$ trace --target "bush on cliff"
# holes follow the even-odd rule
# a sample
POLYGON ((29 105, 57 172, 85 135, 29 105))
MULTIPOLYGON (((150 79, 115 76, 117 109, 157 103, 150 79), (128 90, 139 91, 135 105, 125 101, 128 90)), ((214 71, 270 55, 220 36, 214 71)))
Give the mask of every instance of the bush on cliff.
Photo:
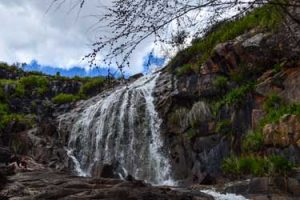
POLYGON ((81 98, 77 95, 69 94, 62 93, 52 98, 52 101, 56 104, 61 104, 70 103, 78 100, 81 98))
POLYGON ((98 78, 93 78, 88 81, 85 83, 83 85, 80 89, 80 95, 84 96, 88 96, 96 90, 103 87, 104 83, 105 83, 105 79, 102 77, 96 77, 98 78))
POLYGON ((224 160, 221 167, 223 172, 227 174, 235 177, 246 176, 281 176, 285 176, 291 172, 293 168, 293 164, 283 157, 275 155, 271 155, 267 157, 251 156, 252 155, 248 156, 236 157, 235 156, 224 159, 224 160))
POLYGON ((274 123, 278 122, 281 117, 286 114, 290 114, 297 115, 299 118, 300 116, 300 103, 295 103, 291 104, 287 104, 283 105, 283 104, 277 108, 271 109, 270 108, 266 115, 260 122, 261 127, 263 127, 265 124, 274 123))
POLYGON ((13 93, 9 94, 7 94, 7 96, 16 97, 23 97, 26 95, 32 97, 32 94, 36 94, 40 96, 44 95, 48 90, 49 82, 47 78, 48 77, 42 76, 34 75, 31 75, 20 78, 20 80, 0 79, 0 85, 2 88, 9 85, 10 86, 14 89, 13 93))
POLYGON ((242 150, 245 152, 257 152, 261 150, 264 144, 264 137, 261 131, 257 130, 256 131, 252 131, 248 133, 245 137, 242 142, 242 150))
POLYGON ((220 93, 221 91, 221 94, 225 92, 228 88, 228 78, 224 76, 219 76, 213 81, 213 85, 217 88, 220 93))
POLYGON ((14 123, 14 125, 13 129, 15 129, 19 132, 33 127, 35 123, 34 118, 33 116, 28 116, 23 114, 11 113, 5 113, 4 115, 0 116, 0 129, 4 129, 9 125, 12 123, 14 123))
POLYGON ((275 109, 279 109, 282 105, 283 101, 277 94, 273 93, 269 94, 264 102, 263 107, 266 112, 269 112, 275 109))
POLYGON ((242 85, 231 90, 220 99, 216 101, 215 101, 211 104, 212 106, 212 110, 215 116, 217 115, 222 107, 226 105, 230 106, 234 106, 238 107, 244 104, 244 102, 246 95, 250 93, 254 90, 255 86, 255 83, 253 82, 249 82, 251 83, 246 83, 242 85))
POLYGON ((24 88, 26 92, 27 91, 34 90, 40 95, 42 95, 46 93, 48 89, 49 82, 47 78, 45 76, 35 75, 29 75, 31 76, 22 77, 19 81, 19 83, 17 87, 24 88))
POLYGON ((219 121, 216 125, 216 127, 215 131, 220 134, 225 135, 231 135, 233 131, 232 128, 232 122, 229 120, 223 120, 219 121))

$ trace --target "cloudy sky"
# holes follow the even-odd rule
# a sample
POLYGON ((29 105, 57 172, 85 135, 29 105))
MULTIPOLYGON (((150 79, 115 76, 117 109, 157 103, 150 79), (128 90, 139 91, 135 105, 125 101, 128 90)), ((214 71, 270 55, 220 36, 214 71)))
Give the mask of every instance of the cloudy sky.
MULTIPOLYGON (((33 70, 39 70, 51 74, 55 74, 58 70, 63 75, 71 76, 74 75, 88 75, 107 74, 107 66, 102 66, 101 70, 91 70, 88 65, 81 59, 86 55, 91 52, 91 45, 99 35, 93 26, 97 19, 92 16, 104 13, 103 7, 108 6, 112 0, 89 0, 81 10, 78 5, 74 7, 74 3, 78 2, 78 0, 62 0, 57 2, 66 2, 59 7, 59 3, 52 5, 53 0, 0 0, 0 18, 1 22, 0 41, 0 61, 9 63, 10 64, 18 62, 23 63, 28 63, 28 69, 33 70)), ((145 62, 154 46, 151 38, 141 43, 133 53, 130 62, 131 65, 129 69, 125 69, 128 75, 145 72, 145 62)), ((162 65, 166 62, 166 59, 162 59, 162 55, 160 51, 156 49, 156 53, 152 60, 153 66, 162 65)), ((196 14, 200 20, 199 27, 205 26, 205 19, 208 19, 209 14, 213 14, 213 12, 204 10, 201 15, 196 14)), ((235 11, 225 12, 223 17, 228 17, 236 12, 235 11)), ((172 56, 175 52, 167 50, 168 53, 172 56)), ((173 32, 172 27, 168 32, 173 32)))
MULTIPOLYGON (((34 63, 34 67, 39 66, 69 69, 78 66, 86 69, 90 68, 80 59, 85 55, 90 52, 90 44, 96 39, 97 32, 90 29, 96 20, 90 16, 94 14, 98 14, 102 11, 97 8, 100 1, 102 6, 110 2, 106 1, 91 0, 79 13, 78 8, 72 9, 72 4, 66 3, 60 7, 54 6, 49 9, 52 0, 0 0, 0 17, 1 21, 0 42, 0 60, 9 63, 19 62, 34 63)), ((133 74, 143 71, 143 66, 144 60, 152 46, 152 42, 145 42, 135 53, 133 57, 132 66, 128 69, 128 73, 133 74)))

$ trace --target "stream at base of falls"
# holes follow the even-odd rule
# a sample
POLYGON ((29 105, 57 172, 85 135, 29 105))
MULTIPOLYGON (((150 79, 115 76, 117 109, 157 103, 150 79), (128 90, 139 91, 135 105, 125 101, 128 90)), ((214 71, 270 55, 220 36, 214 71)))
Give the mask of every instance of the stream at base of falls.
POLYGON ((213 190, 199 190, 204 193, 212 196, 216 200, 246 200, 248 199, 242 196, 243 195, 238 195, 230 193, 223 194, 215 191, 215 190, 211 189, 213 190))

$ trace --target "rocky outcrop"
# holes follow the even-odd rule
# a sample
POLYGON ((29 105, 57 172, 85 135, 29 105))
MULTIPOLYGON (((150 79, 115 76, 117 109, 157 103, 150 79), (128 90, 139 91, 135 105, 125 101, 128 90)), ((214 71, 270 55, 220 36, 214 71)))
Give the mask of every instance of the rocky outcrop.
POLYGON ((281 96, 282 98, 291 103, 295 103, 300 101, 300 68, 297 66, 300 66, 300 62, 295 64, 291 66, 293 66, 292 68, 288 68, 282 71, 277 73, 272 70, 267 71, 260 79, 257 80, 261 83, 259 83, 256 88, 256 92, 259 94, 264 95, 272 93, 275 93, 281 96))
POLYGON ((223 190, 227 193, 231 193, 240 194, 248 198, 253 199, 288 199, 295 200, 300 197, 300 183, 298 179, 292 178, 277 177, 275 178, 262 177, 260 178, 256 178, 249 180, 232 183, 223 190))
POLYGON ((268 124, 263 128, 264 140, 265 145, 270 146, 282 147, 286 147, 291 145, 295 145, 299 147, 300 147, 300 122, 299 118, 295 115, 289 115, 287 114, 282 117, 281 118, 277 124, 268 124))
POLYGON ((165 187, 153 187, 141 181, 125 181, 113 179, 95 178, 74 177, 74 176, 64 173, 45 171, 39 171, 19 173, 9 178, 9 182, 6 186, 0 193, 0 195, 6 196, 6 198, 18 199, 22 200, 47 199, 98 199, 131 200, 135 199, 144 200, 150 200, 154 199, 159 200, 212 200, 214 199, 210 196, 201 192, 187 191, 183 192, 165 187))
MULTIPOLYGON (((263 109, 263 102, 270 93, 274 92, 290 103, 299 102, 300 94, 300 79, 299 51, 290 32, 287 27, 283 26, 276 33, 266 32, 258 29, 254 29, 230 41, 217 45, 213 51, 212 56, 199 67, 198 73, 191 72, 180 76, 175 75, 174 71, 178 64, 174 63, 162 70, 161 75, 157 82, 154 93, 157 109, 163 121, 161 129, 164 136, 165 143, 170 149, 171 165, 173 169, 175 179, 185 182, 192 182, 201 183, 208 177, 217 177, 221 174, 220 167, 222 160, 233 152, 238 155, 241 151, 241 142, 248 130, 258 128, 261 119, 266 115, 263 109), (241 83, 258 82, 254 92, 248 92, 238 104, 224 105, 215 117, 207 114, 214 108, 214 101, 234 88, 239 88, 241 83), (198 109, 198 115, 194 123, 189 121, 189 114, 199 102, 203 102, 208 108, 209 112, 198 109), (231 135, 222 135, 216 131, 218 122, 230 121, 231 135), (216 86, 215 79, 220 76, 227 78, 226 86, 221 90, 216 86), (241 79, 237 81, 231 77, 237 77, 241 79)), ((294 144, 282 149, 275 148, 267 150, 270 154, 277 153, 284 155, 292 161, 298 163, 298 158, 290 155, 297 154, 299 148, 295 146, 298 135, 293 133, 293 137, 283 142, 289 144, 292 140, 294 144)), ((267 137, 266 143, 274 142, 274 129, 279 129, 273 127, 267 137)), ((295 122, 282 122, 281 128, 288 127, 295 122)), ((284 130, 286 138, 291 137, 290 131, 284 130)), ((295 33, 300 32, 296 28, 295 33)), ((297 132, 294 128, 293 132, 297 132)))

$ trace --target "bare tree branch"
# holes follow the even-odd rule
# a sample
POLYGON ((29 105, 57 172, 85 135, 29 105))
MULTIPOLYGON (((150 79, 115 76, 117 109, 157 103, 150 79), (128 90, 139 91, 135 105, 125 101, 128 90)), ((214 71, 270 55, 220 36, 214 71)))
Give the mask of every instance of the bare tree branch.
MULTIPOLYGON (((125 66, 129 66, 129 61, 133 53, 139 45, 148 38, 152 38, 155 43, 170 44, 176 45, 184 43, 186 38, 191 37, 198 37, 203 31, 204 27, 199 27, 205 23, 207 27, 227 17, 225 13, 236 9, 235 13, 230 19, 239 17, 243 15, 248 11, 255 7, 264 5, 268 3, 279 7, 285 10, 289 15, 288 7, 300 7, 300 2, 289 0, 116 0, 111 2, 111 6, 106 8, 105 13, 101 16, 92 15, 98 21, 93 25, 99 33, 99 37, 93 44, 92 52, 85 56, 91 66, 97 65, 97 59, 99 55, 103 56, 101 61, 108 65, 117 65, 122 73, 125 66), (200 16, 204 13, 208 14, 206 17, 200 16)), ((82 8, 89 3, 84 0, 78 0, 75 6, 82 8)), ((53 0, 52 4, 64 3, 71 0, 53 0)))

